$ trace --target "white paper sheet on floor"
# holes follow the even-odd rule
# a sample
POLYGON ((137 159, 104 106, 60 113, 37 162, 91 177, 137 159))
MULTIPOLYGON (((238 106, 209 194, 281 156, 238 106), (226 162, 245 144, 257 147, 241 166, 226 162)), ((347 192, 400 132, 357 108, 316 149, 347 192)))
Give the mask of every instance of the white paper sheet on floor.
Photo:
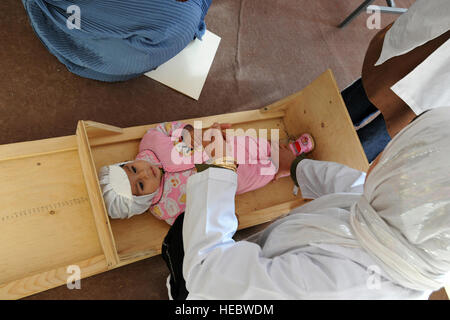
POLYGON ((195 39, 184 49, 177 55, 156 69, 145 74, 147 76, 167 86, 192 98, 198 100, 202 91, 205 82, 220 42, 222 38, 207 30, 201 40, 195 39))

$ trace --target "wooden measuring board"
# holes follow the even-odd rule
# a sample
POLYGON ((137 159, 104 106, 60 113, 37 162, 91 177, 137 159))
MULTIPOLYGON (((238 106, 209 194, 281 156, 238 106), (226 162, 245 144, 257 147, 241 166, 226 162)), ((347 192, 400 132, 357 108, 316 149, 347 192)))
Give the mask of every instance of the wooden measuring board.
MULTIPOLYGON (((170 226, 149 213, 135 216, 129 219, 109 219, 107 214, 98 180, 98 171, 101 166, 134 159, 138 151, 139 142, 148 129, 158 125, 154 124, 125 128, 119 128, 105 124, 80 120, 75 135, 0 146, 0 299, 18 298, 65 284, 68 277, 67 266, 78 265, 83 278, 159 254, 163 239, 170 226)), ((272 128, 278 130, 279 139, 286 142, 288 138, 295 138, 305 131, 314 135, 316 147, 312 154, 313 159, 338 162, 363 171, 368 169, 367 160, 332 74, 329 69, 303 90, 261 109, 183 120, 179 120, 190 124, 201 120, 204 128, 210 127, 214 122, 231 124, 233 129, 266 129, 270 137, 272 128)), ((239 221, 239 229, 261 224, 283 215, 305 202, 301 195, 293 195, 293 182, 288 176, 256 190, 236 196, 235 206, 239 221)))
POLYGON ((0 261, 0 283, 11 281, 26 275, 30 275, 85 259, 102 254, 85 184, 83 180, 79 158, 76 150, 71 151, 32 155, 14 160, 0 160, 0 197, 2 201, 0 207, 0 251, 2 255, 0 261))
POLYGON ((16 212, 10 213, 6 212, 4 213, 0 213, 1 221, 2 223, 13 222, 14 220, 29 217, 36 214, 56 214, 56 212, 60 213, 62 209, 63 210, 69 207, 77 206, 81 206, 75 210, 84 210, 82 204, 89 201, 89 197, 80 197, 71 199, 63 200, 53 203, 45 204, 37 207, 27 208, 18 208, 16 212))

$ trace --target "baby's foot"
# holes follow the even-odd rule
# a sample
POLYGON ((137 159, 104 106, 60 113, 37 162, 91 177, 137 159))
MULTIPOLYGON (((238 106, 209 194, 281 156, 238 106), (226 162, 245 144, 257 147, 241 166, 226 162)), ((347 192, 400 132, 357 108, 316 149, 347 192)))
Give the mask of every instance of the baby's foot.
POLYGON ((288 144, 291 150, 294 154, 296 156, 298 156, 304 153, 306 154, 310 152, 314 149, 315 145, 313 137, 309 134, 307 133, 303 133, 297 140, 292 143, 288 144))

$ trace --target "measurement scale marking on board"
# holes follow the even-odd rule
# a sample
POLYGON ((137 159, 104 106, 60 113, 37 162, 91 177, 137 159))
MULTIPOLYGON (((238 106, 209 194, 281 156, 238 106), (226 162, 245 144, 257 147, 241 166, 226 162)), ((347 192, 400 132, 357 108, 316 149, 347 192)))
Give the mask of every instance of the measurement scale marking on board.
POLYGON ((76 198, 73 198, 61 201, 51 203, 39 206, 28 208, 24 208, 16 210, 14 212, 1 216, 0 221, 5 223, 11 221, 21 218, 29 217, 35 214, 43 213, 52 215, 56 213, 58 209, 62 209, 62 208, 78 206, 84 203, 89 201, 89 197, 80 197, 76 198))

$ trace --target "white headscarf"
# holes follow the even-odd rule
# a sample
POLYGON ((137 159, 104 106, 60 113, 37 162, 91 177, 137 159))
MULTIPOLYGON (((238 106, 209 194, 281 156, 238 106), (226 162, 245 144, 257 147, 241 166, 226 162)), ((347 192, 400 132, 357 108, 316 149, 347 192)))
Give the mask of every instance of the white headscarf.
POLYGON ((445 285, 450 275, 450 106, 432 110, 423 115, 398 133, 385 149, 378 164, 368 176, 362 198, 351 208, 351 223, 357 238, 361 244, 383 267, 387 274, 402 286, 417 290, 437 290, 445 285))
POLYGON ((136 214, 140 214, 146 211, 150 208, 153 199, 158 192, 158 189, 154 192, 152 194, 140 196, 136 196, 132 194, 131 185, 125 171, 121 166, 133 161, 129 161, 108 166, 105 166, 100 169, 99 176, 99 180, 106 208, 108 213, 111 218, 129 218, 136 214))

